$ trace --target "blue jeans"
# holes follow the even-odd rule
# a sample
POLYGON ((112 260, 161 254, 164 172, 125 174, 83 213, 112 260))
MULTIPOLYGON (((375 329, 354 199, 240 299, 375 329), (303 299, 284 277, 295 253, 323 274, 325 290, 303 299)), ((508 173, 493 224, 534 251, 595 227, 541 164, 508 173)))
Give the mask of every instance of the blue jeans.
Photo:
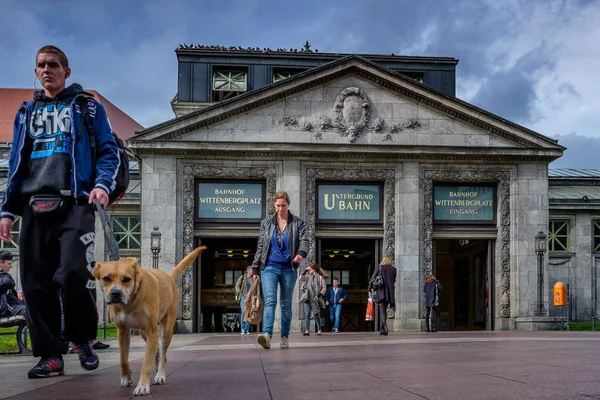
MULTIPOLYGON (((305 319, 305 331, 310 331, 311 308, 311 306, 309 302, 305 303, 303 303, 304 305, 305 319)), ((314 316, 315 323, 315 327, 316 331, 320 331, 322 328, 322 322, 320 312, 318 315, 314 316)))
POLYGON ((288 337, 291 329, 292 313, 292 300, 294 288, 297 280, 297 272, 290 268, 281 269, 269 266, 266 266, 261 274, 261 279, 264 298, 263 332, 272 337, 275 314, 275 310, 277 302, 277 296, 278 284, 280 289, 281 325, 281 337, 288 337))
POLYGON ((246 322, 244 322, 244 302, 246 297, 247 296, 243 295, 240 300, 241 314, 240 319, 241 317, 241 328, 242 332, 246 332, 249 331, 250 325, 250 323, 246 322))
POLYGON ((329 305, 330 317, 330 321, 333 325, 333 329, 339 330, 341 317, 342 308, 342 304, 339 303, 334 305, 332 304, 329 305))

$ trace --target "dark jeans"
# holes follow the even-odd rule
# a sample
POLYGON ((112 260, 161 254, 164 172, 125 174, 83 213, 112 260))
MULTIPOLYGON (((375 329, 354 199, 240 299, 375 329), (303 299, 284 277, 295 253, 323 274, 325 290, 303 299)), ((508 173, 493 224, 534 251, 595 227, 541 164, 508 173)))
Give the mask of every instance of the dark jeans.
POLYGON ((436 330, 436 307, 426 307, 426 326, 429 327, 429 319, 431 315, 431 328, 432 330, 436 330))
POLYGON ((387 330, 387 307, 389 303, 387 301, 383 301, 378 303, 379 317, 379 327, 380 331, 383 330, 387 330))
POLYGON ((95 288, 95 281, 91 279, 90 271, 94 260, 94 215, 92 206, 84 205, 67 204, 55 213, 35 215, 29 205, 24 210, 19 244, 20 248, 20 268, 23 291, 26 301, 28 325, 30 333, 34 356, 44 358, 58 356, 66 351, 65 345, 61 337, 61 301, 64 314, 64 338, 76 344, 86 343, 97 336, 98 313, 90 289, 95 288))
MULTIPOLYGON (((310 331, 311 308, 311 307, 310 303, 306 302, 308 303, 303 303, 304 307, 305 317, 305 331, 310 331)), ((314 316, 315 323, 315 327, 316 331, 320 331, 322 328, 322 322, 321 313, 319 312, 320 313, 314 316)))
POLYGON ((12 310, 9 310, 9 312, 8 317, 17 316, 26 316, 26 306, 24 305, 19 304, 12 307, 12 310))

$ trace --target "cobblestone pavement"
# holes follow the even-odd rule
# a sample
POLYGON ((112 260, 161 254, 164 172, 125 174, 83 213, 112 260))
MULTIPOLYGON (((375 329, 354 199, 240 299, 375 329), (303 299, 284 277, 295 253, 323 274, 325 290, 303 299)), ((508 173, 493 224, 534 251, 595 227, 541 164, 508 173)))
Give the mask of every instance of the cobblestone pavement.
MULTIPOLYGON (((257 345, 255 335, 223 334, 176 335, 169 352, 167 385, 151 387, 150 399, 207 399, 231 400, 358 399, 488 399, 600 399, 600 333, 564 332, 494 332, 406 333, 402 332, 383 337, 373 333, 348 334, 344 333, 305 337, 294 333, 290 339, 290 350, 278 349, 278 336, 273 339, 273 349, 267 351, 257 345)), ((82 370, 75 355, 66 355, 66 376, 36 380, 27 379, 26 373, 37 361, 30 356, 0 356, 0 398, 27 399, 131 399, 134 387, 124 388, 119 386, 120 374, 116 341, 107 341, 113 347, 99 353, 101 364, 98 370, 90 372, 82 370)), ((143 355, 143 341, 134 336, 130 358, 135 383, 138 379, 143 355)))

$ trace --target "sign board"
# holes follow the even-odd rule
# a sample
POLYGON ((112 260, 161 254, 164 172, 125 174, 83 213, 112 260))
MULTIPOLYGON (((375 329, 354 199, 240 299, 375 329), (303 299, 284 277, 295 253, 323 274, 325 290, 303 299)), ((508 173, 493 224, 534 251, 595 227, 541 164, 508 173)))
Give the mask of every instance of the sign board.
POLYGON ((338 222, 355 222, 360 221, 377 222, 381 221, 381 214, 382 205, 381 192, 382 186, 378 184, 318 184, 317 189, 317 220, 334 220, 338 222))
POLYGON ((439 223, 494 223, 496 214, 496 187, 489 185, 444 185, 434 185, 433 202, 434 222, 439 223))
POLYGON ((197 185, 196 207, 197 211, 197 219, 206 221, 209 220, 213 221, 222 220, 261 220, 264 216, 265 205, 263 200, 265 185, 261 182, 231 182, 199 181, 197 185))

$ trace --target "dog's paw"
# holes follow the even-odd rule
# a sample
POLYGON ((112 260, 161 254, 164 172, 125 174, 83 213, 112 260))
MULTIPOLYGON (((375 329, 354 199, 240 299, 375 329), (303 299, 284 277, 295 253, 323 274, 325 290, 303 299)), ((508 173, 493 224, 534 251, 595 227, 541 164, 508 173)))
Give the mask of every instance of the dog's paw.
POLYGON ((163 375, 159 373, 157 373, 154 379, 153 384, 157 385, 161 385, 166 384, 166 376, 163 375))
POLYGON ((133 383, 131 377, 121 377, 120 385, 123 387, 128 387, 133 383))
POLYGON ((138 385, 135 389, 133 393, 134 396, 142 396, 149 395, 150 393, 150 385, 138 385))

